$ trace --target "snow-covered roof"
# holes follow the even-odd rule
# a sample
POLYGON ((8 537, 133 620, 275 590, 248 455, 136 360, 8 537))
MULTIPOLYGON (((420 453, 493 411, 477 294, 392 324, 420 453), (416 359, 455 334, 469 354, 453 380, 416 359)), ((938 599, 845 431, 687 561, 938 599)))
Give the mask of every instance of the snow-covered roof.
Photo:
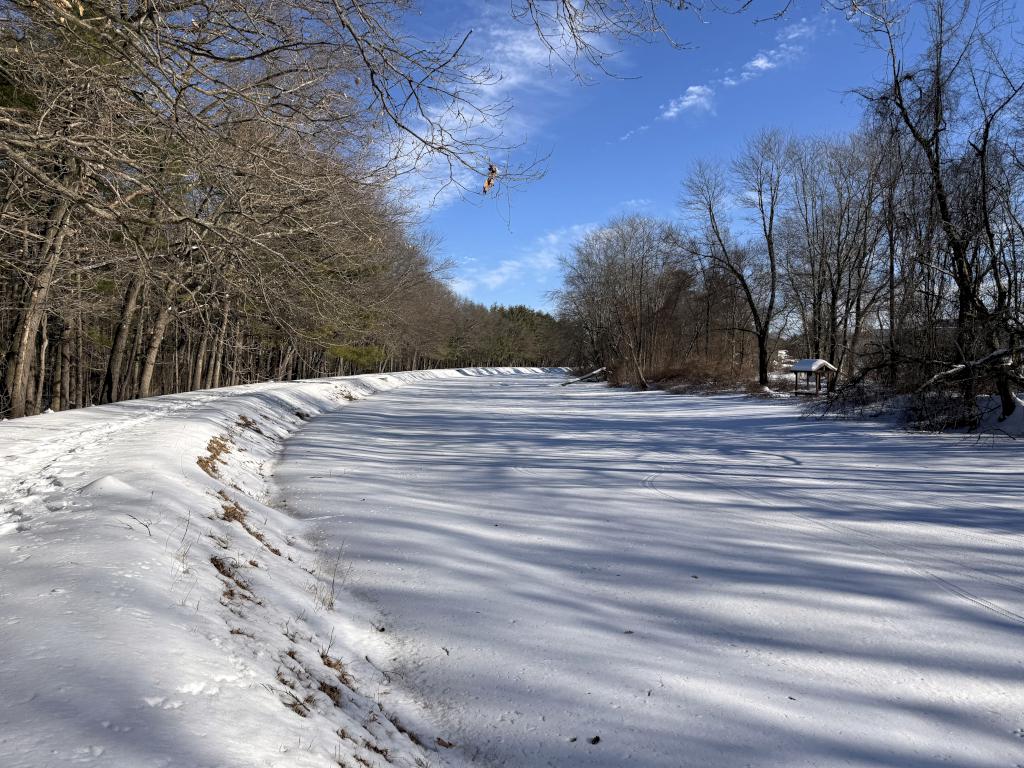
POLYGON ((802 359, 795 362, 790 370, 793 372, 805 372, 810 373, 819 371, 823 369, 827 369, 835 372, 837 368, 824 359, 802 359))

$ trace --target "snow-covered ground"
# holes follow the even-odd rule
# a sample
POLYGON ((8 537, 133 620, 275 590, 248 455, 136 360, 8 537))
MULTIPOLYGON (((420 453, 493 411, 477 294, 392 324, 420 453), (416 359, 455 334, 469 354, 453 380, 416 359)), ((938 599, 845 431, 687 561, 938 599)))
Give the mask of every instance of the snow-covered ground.
POLYGON ((268 506, 267 469, 285 437, 311 417, 411 381, 498 373, 481 370, 368 376, 317 382, 258 385, 164 397, 0 423, 0 767, 47 768, 80 764, 126 768, 217 768, 438 765, 431 753, 441 747, 415 744, 398 719, 373 698, 384 675, 365 659, 362 623, 331 609, 333 565, 306 537, 307 526, 268 506))
POLYGON ((903 434, 870 425, 802 420, 793 404, 729 396, 702 398, 608 390, 600 385, 553 386, 543 379, 480 379, 407 386, 311 423, 288 443, 274 480, 292 515, 317 527, 344 559, 347 590, 374 608, 385 647, 374 651, 391 676, 379 697, 391 711, 456 745, 452 757, 490 766, 1014 766, 1024 764, 1024 473, 1018 444, 903 434))
POLYGON ((1024 766, 1024 516, 1018 443, 902 434, 871 425, 803 420, 791 402, 624 392, 589 384, 558 387, 558 374, 478 369, 246 387, 154 399, 0 423, 0 767, 31 768, 85 764, 131 768, 504 765, 513 766, 1024 766))

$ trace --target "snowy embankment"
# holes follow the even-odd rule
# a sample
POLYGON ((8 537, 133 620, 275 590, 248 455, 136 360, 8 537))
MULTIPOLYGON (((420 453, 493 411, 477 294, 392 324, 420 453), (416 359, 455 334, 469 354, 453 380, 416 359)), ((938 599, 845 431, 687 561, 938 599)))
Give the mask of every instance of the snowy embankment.
MULTIPOLYGON (((0 423, 0 764, 7 768, 39 768, 84 763, 131 768, 168 767, 438 765, 438 743, 421 744, 373 695, 388 677, 365 654, 373 628, 330 609, 343 576, 337 554, 304 538, 305 525, 268 505, 267 470, 285 438, 311 417, 409 382, 498 373, 498 369, 425 372, 250 386, 156 398, 0 423)), ((536 369, 502 369, 502 373, 537 373, 536 369)))

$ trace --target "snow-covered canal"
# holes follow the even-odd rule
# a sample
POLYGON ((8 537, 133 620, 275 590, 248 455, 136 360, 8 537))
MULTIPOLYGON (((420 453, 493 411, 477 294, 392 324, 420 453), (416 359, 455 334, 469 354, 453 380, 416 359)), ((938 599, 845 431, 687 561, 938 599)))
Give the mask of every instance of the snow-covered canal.
POLYGON ((1019 446, 904 434, 869 425, 801 420, 792 404, 733 397, 696 398, 614 391, 599 385, 558 386, 552 377, 481 376, 411 385, 348 406, 311 423, 288 442, 274 479, 291 512, 323 532, 327 549, 343 546, 346 589, 374 610, 392 683, 378 693, 384 703, 456 746, 444 752, 454 763, 518 766, 1016 766, 1024 764, 1024 475, 1019 446))

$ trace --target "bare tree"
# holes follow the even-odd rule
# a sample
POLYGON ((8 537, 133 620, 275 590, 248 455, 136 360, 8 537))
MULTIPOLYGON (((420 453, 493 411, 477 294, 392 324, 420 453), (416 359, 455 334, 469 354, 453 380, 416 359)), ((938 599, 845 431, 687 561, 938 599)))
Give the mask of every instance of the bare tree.
POLYGON ((704 162, 698 164, 684 183, 683 207, 694 216, 702 231, 698 244, 698 255, 722 268, 736 283, 746 301, 751 323, 750 332, 756 337, 758 354, 758 381, 763 387, 769 384, 770 341, 778 312, 780 262, 777 231, 783 203, 783 182, 787 161, 787 141, 779 131, 764 131, 750 140, 744 151, 734 162, 729 176, 720 166, 704 162), (742 240, 734 234, 735 223, 730 221, 727 212, 733 199, 753 212, 752 221, 757 234, 742 240))

